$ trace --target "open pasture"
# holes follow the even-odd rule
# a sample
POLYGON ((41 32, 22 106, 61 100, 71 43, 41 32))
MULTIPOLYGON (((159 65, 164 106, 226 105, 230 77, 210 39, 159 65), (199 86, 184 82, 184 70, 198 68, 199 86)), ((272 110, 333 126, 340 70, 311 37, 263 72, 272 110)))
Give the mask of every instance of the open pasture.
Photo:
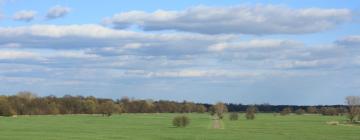
POLYGON ((345 116, 330 117, 332 116, 306 115, 275 116, 272 114, 258 114, 255 120, 246 120, 243 113, 238 121, 230 121, 227 116, 221 122, 221 126, 218 130, 213 128, 213 119, 207 114, 187 114, 191 119, 190 126, 183 128, 176 128, 171 125, 172 118, 177 114, 167 114, 129 114, 115 115, 111 117, 103 117, 96 115, 69 115, 47 116, 19 116, 15 118, 0 118, 0 139, 3 140, 81 140, 119 140, 123 139, 134 140, 181 140, 185 139, 192 140, 237 140, 241 139, 248 140, 261 140, 265 139, 288 140, 360 140, 360 126, 336 125, 330 125, 326 122, 335 121, 342 121, 346 120, 345 116))

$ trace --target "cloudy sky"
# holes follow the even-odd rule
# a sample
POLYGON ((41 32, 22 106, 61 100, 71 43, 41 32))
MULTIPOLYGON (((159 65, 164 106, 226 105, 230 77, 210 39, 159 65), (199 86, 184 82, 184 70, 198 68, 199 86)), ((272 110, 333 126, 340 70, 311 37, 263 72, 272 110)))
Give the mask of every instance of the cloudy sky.
POLYGON ((259 0, 251 1, 224 0, 220 1, 199 0, 195 1, 173 0, 160 0, 156 1, 136 0, 129 1, 115 0, 90 1, 84 0, 54 0, 50 1, 24 0, 0 0, 0 94, 13 94, 19 91, 32 91, 42 96, 51 95, 63 96, 64 94, 117 98, 125 96, 143 99, 190 100, 198 102, 213 103, 219 101, 250 104, 259 103, 306 105, 311 104, 342 104, 346 95, 360 95, 360 1, 356 0, 305 0, 299 1, 281 0, 263 1, 259 0))

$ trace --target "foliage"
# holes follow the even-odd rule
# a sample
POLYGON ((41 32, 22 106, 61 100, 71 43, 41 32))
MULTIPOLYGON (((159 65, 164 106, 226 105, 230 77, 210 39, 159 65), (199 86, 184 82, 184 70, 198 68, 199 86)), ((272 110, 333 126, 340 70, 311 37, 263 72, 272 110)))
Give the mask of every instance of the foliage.
POLYGON ((308 106, 306 112, 310 114, 316 114, 318 111, 316 107, 314 107, 310 106, 309 108, 308 106))
POLYGON ((115 106, 117 106, 111 101, 107 101, 105 102, 100 104, 99 109, 98 107, 98 112, 100 112, 104 117, 105 115, 109 117, 115 112, 116 108, 115 106))
POLYGON ((188 117, 184 115, 178 115, 180 116, 176 116, 174 117, 172 122, 173 126, 178 127, 185 127, 189 125, 190 124, 190 120, 189 117, 188 117))
POLYGON ((40 97, 30 92, 20 92, 13 96, 1 96, 2 104, 0 108, 0 116, 8 116, 13 114, 24 115, 45 115, 68 114, 103 114, 109 116, 115 113, 165 113, 176 113, 183 112, 190 113, 194 112, 203 113, 207 111, 207 108, 202 104, 198 104, 191 102, 185 101, 181 103, 172 101, 161 101, 143 100, 139 100, 129 99, 125 97, 119 100, 106 99, 96 98, 91 96, 87 97, 79 96, 74 96, 66 95, 62 97, 48 96, 44 97, 40 97))
POLYGON ((290 115, 288 114, 292 113, 292 109, 289 107, 285 108, 280 112, 280 115, 285 116, 286 115, 290 115))
POLYGON ((303 115, 305 112, 305 110, 300 108, 296 110, 295 113, 295 114, 299 115, 303 115))
POLYGON ((9 117, 15 115, 16 115, 16 113, 11 106, 9 102, 2 97, 0 97, 0 116, 4 116, 9 117))
POLYGON ((213 109, 214 114, 215 114, 217 115, 219 119, 223 119, 224 115, 224 113, 226 113, 228 111, 226 105, 224 103, 220 102, 218 102, 218 103, 214 105, 212 109, 213 109))
POLYGON ((257 108, 255 106, 251 106, 247 108, 246 113, 245 115, 246 119, 250 120, 254 120, 255 119, 255 115, 257 111, 257 108))
POLYGON ((331 107, 322 107, 321 109, 320 107, 320 112, 322 115, 329 116, 334 116, 339 115, 339 110, 337 108, 331 107))
POLYGON ((239 116, 237 112, 233 112, 229 114, 229 120, 234 120, 232 121, 238 120, 239 116))

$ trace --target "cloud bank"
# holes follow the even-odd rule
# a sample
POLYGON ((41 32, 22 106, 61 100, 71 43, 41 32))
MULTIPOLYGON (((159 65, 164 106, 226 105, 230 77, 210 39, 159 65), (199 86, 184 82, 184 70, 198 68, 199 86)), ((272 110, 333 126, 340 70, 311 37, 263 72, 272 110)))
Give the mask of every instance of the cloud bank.
POLYGON ((105 19, 104 22, 112 25, 116 28, 126 28, 130 26, 135 25, 140 27, 147 31, 168 30, 174 30, 190 32, 195 32, 207 34, 253 34, 257 35, 276 34, 295 34, 314 33, 328 30, 347 22, 351 21, 352 17, 352 12, 347 9, 331 9, 311 8, 295 9, 284 6, 272 5, 240 5, 242 6, 219 7, 198 6, 179 11, 159 10, 152 12, 136 11, 124 12, 116 14, 113 17, 105 19))

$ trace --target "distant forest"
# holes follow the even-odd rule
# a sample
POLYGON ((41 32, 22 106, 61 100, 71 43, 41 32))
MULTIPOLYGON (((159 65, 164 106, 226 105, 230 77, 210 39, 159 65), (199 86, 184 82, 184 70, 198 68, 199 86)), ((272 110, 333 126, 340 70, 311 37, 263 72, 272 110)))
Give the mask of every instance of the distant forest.
MULTIPOLYGON (((196 103, 187 101, 180 102, 163 100, 154 101, 152 100, 138 100, 125 97, 116 100, 110 99, 96 98, 91 96, 87 97, 66 95, 62 97, 50 96, 40 97, 30 92, 19 92, 18 94, 10 96, 0 96, 0 116, 29 115, 46 115, 69 114, 101 114, 109 116, 114 113, 190 113, 195 112, 200 113, 211 112, 213 104, 196 103)), ((245 112, 248 107, 257 107, 257 112, 272 113, 280 113, 285 110, 290 113, 295 113, 300 111, 306 113, 316 113, 326 115, 342 115, 347 113, 348 107, 344 105, 306 106, 286 105, 273 105, 267 104, 249 105, 225 103, 228 112, 245 112)))

